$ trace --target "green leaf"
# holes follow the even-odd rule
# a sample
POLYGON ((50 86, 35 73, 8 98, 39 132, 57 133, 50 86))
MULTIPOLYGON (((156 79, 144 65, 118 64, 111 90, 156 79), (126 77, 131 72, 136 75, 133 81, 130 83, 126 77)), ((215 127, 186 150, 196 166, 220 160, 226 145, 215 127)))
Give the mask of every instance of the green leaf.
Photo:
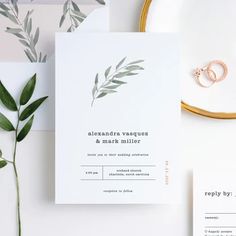
POLYGON ((73 1, 72 0, 72 5, 75 11, 81 12, 80 11, 80 10, 77 4, 73 1))
POLYGON ((106 86, 105 88, 108 89, 115 89, 119 87, 120 85, 121 87, 121 84, 117 84, 117 85, 106 86))
POLYGON ((59 27, 63 27, 62 26, 64 22, 66 17, 64 16, 66 15, 62 15, 61 19, 60 20, 59 27))
POLYGON ((115 93, 118 91, 112 90, 101 90, 102 93, 108 93, 106 94, 115 93))
POLYGON ((70 26, 67 31, 68 32, 72 32, 73 30, 72 26, 70 26))
POLYGON ((39 30, 39 26, 36 30, 33 41, 34 42, 34 46, 35 45, 38 43, 40 31, 39 30))
POLYGON ((7 27, 6 30, 7 33, 18 33, 22 32, 22 29, 18 28, 13 28, 7 27))
POLYGON ((47 60, 47 55, 45 55, 42 60, 42 61, 44 64, 47 60))
POLYGON ((30 13, 29 11, 28 11, 25 17, 24 22, 24 29, 26 32, 28 25, 28 21, 30 13))
MULTIPOLYGON (((5 116, 0 112, 0 128, 1 128, 6 131, 14 131, 15 129, 14 127, 7 117, 5 116)), ((0 156, 1 158, 1 154, 0 156)))
POLYGON ((0 99, 5 106, 7 108, 12 111, 17 111, 17 106, 15 101, 8 91, 4 86, 0 80, 0 99))
POLYGON ((42 58, 42 53, 40 51, 39 58, 39 62, 41 62, 42 58))
POLYGON ((30 61, 31 62, 36 62, 36 60, 29 50, 28 49, 24 50, 24 51, 26 55, 30 61))
POLYGON ((132 76, 140 74, 138 73, 133 73, 131 72, 126 75, 128 76, 132 76))
POLYGON ((115 75, 114 77, 117 78, 121 78, 127 76, 128 73, 131 73, 128 71, 124 71, 126 72, 121 72, 115 75))
POLYGON ((4 10, 5 11, 11 10, 4 4, 5 3, 0 2, 0 8, 4 10))
POLYGON ((5 11, 6 16, 7 14, 8 19, 9 19, 16 24, 18 24, 17 20, 14 15, 10 14, 8 11, 5 11))
POLYGON ((25 38, 22 34, 18 33, 12 33, 12 34, 21 39, 25 39, 25 38))
POLYGON ((97 90, 97 85, 95 84, 93 88, 92 93, 93 97, 94 97, 97 90))
POLYGON ((30 34, 32 30, 32 18, 30 18, 29 23, 27 27, 27 32, 30 36, 30 34))
POLYGON ((33 76, 28 82, 24 88, 21 94, 20 99, 20 105, 25 105, 29 101, 33 94, 35 88, 36 82, 36 74, 33 75, 33 76))
POLYGON ((30 119, 25 125, 20 132, 17 137, 17 142, 21 142, 27 135, 31 129, 33 123, 34 117, 33 115, 30 119))
POLYGON ((29 48, 30 48, 30 46, 27 41, 23 40, 19 40, 20 43, 29 48))
POLYGON ((122 84, 120 85, 125 84, 127 83, 119 80, 112 80, 113 83, 118 84, 122 84))
POLYGON ((65 16, 68 10, 68 8, 69 0, 68 0, 64 3, 63 8, 63 13, 65 16))
POLYGON ((109 93, 101 93, 95 98, 101 98, 107 95, 109 93))
POLYGON ((5 17, 7 17, 7 14, 5 12, 1 11, 0 10, 0 14, 4 16, 5 17))
POLYGON ((105 72, 105 77, 107 78, 111 70, 112 66, 110 66, 110 68, 109 66, 105 72))
POLYGON ((126 67, 127 70, 144 70, 144 68, 137 65, 134 65, 126 67))
POLYGON ((81 23, 84 21, 85 17, 73 16, 73 17, 79 21, 81 23))
POLYGON ((80 11, 78 11, 72 10, 73 13, 77 16, 83 19, 86 18, 86 15, 84 14, 80 11))
POLYGON ((15 10, 17 14, 17 17, 19 12, 19 11, 17 3, 15 2, 13 5, 15 10))
POLYGON ((95 79, 95 83, 97 86, 98 82, 99 76, 97 73, 95 79))
POLYGON ((79 23, 75 16, 71 15, 72 19, 73 22, 76 28, 79 26, 79 23))
POLYGON ((0 158, 2 158, 2 151, 0 149, 0 158))
POLYGON ((0 169, 5 167, 7 164, 8 163, 4 160, 0 160, 0 169))
POLYGON ((21 122, 22 121, 23 121, 33 114, 39 107, 48 97, 48 96, 44 97, 43 97, 35 101, 25 108, 21 114, 19 118, 21 122))
POLYGON ((119 69, 126 59, 128 57, 124 57, 118 64, 116 67, 116 69, 119 69))
POLYGON ((144 62, 144 60, 139 60, 135 61, 127 64, 129 65, 138 64, 144 62))
POLYGON ((103 0, 96 0, 97 2, 103 5, 105 5, 105 1, 103 0))

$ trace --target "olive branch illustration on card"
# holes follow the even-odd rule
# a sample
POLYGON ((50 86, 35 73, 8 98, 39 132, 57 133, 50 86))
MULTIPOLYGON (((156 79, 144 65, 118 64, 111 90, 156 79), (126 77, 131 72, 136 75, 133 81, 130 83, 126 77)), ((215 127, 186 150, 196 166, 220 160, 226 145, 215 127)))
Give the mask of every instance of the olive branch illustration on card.
POLYGON ((68 27, 67 32, 73 32, 78 27, 80 23, 82 23, 87 16, 81 11, 79 7, 74 1, 70 0, 66 0, 63 6, 63 15, 62 15, 60 20, 59 27, 61 28, 64 23, 65 20, 68 16, 68 18, 70 22, 69 29, 68 27))
MULTIPOLYGON (((79 27, 80 24, 84 21, 87 16, 87 15, 83 13, 76 2, 72 0, 66 0, 64 4, 63 5, 63 13, 60 19, 59 25, 60 29, 63 25, 66 19, 68 18, 70 23, 69 24, 69 28, 68 26, 67 32, 71 32, 75 31, 75 29, 79 27)), ((105 1, 103 0, 96 0, 99 4, 104 5, 105 5, 105 1)))
POLYGON ((108 67, 104 73, 103 78, 100 83, 100 76, 97 72, 95 79, 94 85, 92 91, 92 101, 91 106, 93 107, 95 100, 98 99, 102 98, 110 94, 116 93, 118 88, 126 84, 127 84, 127 82, 123 80, 126 79, 130 77, 133 77, 139 74, 141 70, 145 69, 141 66, 144 61, 145 60, 136 60, 131 62, 125 63, 127 58, 128 57, 124 57, 115 67, 111 66, 108 67))
POLYGON ((47 55, 43 55, 43 53, 42 52, 38 52, 36 46, 39 40, 40 32, 40 30, 38 26, 34 32, 33 27, 33 21, 31 16, 33 12, 33 10, 29 10, 26 14, 26 16, 22 19, 20 19, 19 14, 18 0, 9 0, 5 3, 0 2, 0 15, 1 15, 8 19, 13 23, 15 24, 15 27, 8 27, 6 28, 6 32, 11 34, 18 38, 19 43, 23 46, 24 46, 24 52, 30 62, 46 62, 47 58, 47 55))

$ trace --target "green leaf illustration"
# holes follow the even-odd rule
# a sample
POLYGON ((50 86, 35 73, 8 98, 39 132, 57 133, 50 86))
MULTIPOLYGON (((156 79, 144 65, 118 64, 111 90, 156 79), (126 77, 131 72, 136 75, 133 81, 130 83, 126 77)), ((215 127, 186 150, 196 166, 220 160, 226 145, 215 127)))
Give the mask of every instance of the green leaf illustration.
POLYGON ((37 43, 38 43, 40 31, 38 27, 36 29, 34 33, 33 24, 33 20, 31 16, 33 12, 33 10, 27 11, 27 12, 26 16, 22 19, 19 18, 19 15, 18 0, 9 0, 5 3, 0 3, 0 10, 1 8, 0 14, 8 19, 16 25, 16 27, 8 27, 6 28, 6 32, 11 34, 18 38, 19 43, 23 46, 25 47, 24 50, 26 56, 29 60, 31 62, 45 62, 47 58, 45 54, 42 61, 42 54, 40 61, 38 56, 43 53, 37 52, 36 47, 37 43))
POLYGON ((103 5, 105 5, 105 1, 103 0, 96 0, 97 2, 103 5))
POLYGON ((33 114, 39 107, 48 97, 48 96, 41 98, 35 101, 25 108, 21 114, 19 118, 21 122, 22 121, 23 121, 33 114))
POLYGON ((115 89, 119 87, 120 86, 122 85, 120 84, 116 84, 118 85, 114 85, 105 87, 107 89, 115 89))
POLYGON ((14 131, 15 129, 14 127, 7 117, 5 116, 0 112, 0 128, 1 128, 6 131, 14 131))
POLYGON ((107 78, 111 70, 112 66, 110 66, 110 68, 109 66, 105 72, 105 77, 107 78))
POLYGON ((20 40, 18 41, 26 47, 30 48, 30 46, 27 41, 23 40, 20 40))
POLYGON ((24 50, 24 51, 26 55, 30 61, 31 62, 36 62, 36 60, 29 50, 28 49, 24 50))
POLYGON ((6 16, 7 14, 8 19, 10 19, 13 23, 18 24, 16 17, 12 14, 7 11, 5 11, 6 16))
POLYGON ((7 11, 11 9, 4 4, 5 3, 0 2, 0 8, 5 11, 7 11))
POLYGON ((7 33, 18 33, 22 32, 22 29, 18 28, 13 28, 7 27, 6 30, 7 33))
POLYGON ((0 80, 0 99, 5 106, 7 108, 12 111, 17 111, 17 106, 15 101, 8 91, 4 86, 0 80))
POLYGON ((30 119, 25 125, 19 133, 17 137, 17 142, 21 142, 27 135, 31 129, 33 123, 34 117, 33 115, 30 119))
POLYGON ((133 65, 129 66, 125 69, 133 71, 134 70, 144 70, 144 68, 137 65, 133 65))
POLYGON ((59 27, 63 27, 62 26, 65 20, 66 16, 64 15, 62 15, 60 20, 59 27))
POLYGON ((139 60, 135 61, 127 64, 130 65, 142 63, 145 61, 143 60, 139 60))
POLYGON ((109 93, 102 93, 98 95, 97 98, 101 98, 107 95, 109 93))
POLYGON ((115 75, 114 77, 117 78, 122 78, 128 75, 126 74, 129 74, 129 71, 124 71, 126 72, 121 72, 115 75))
POLYGON ((38 43, 40 31, 38 26, 38 28, 36 30, 33 41, 34 42, 34 46, 35 45, 38 43))
POLYGON ((20 99, 20 105, 25 105, 30 99, 31 98, 35 88, 36 82, 36 74, 34 74, 34 75, 28 82, 24 88, 21 94, 20 99))
POLYGON ((67 18, 69 19, 70 24, 67 30, 67 32, 72 32, 78 27, 80 23, 84 21, 84 20, 87 16, 83 13, 81 11, 79 7, 76 2, 75 2, 71 0, 66 0, 63 6, 63 13, 60 19, 59 26, 60 27, 62 27, 64 23, 67 18))
POLYGON ((81 12, 80 11, 80 10, 77 4, 73 1, 72 0, 72 5, 75 11, 81 12))
POLYGON ((112 66, 110 66, 105 70, 104 75, 104 81, 98 87, 98 73, 96 74, 94 86, 92 90, 92 101, 91 106, 93 106, 95 100, 99 98, 101 98, 109 94, 112 94, 118 92, 114 89, 116 89, 123 85, 127 83, 119 79, 123 79, 127 77, 132 77, 139 74, 139 70, 140 71, 145 69, 139 65, 141 63, 145 61, 143 60, 138 60, 125 64, 127 57, 125 57, 115 66, 115 70, 112 66))
POLYGON ((126 57, 124 57, 118 64, 116 67, 116 70, 119 69, 126 59, 126 57))
POLYGON ((119 80, 112 80, 112 83, 119 84, 120 85, 125 84, 127 83, 119 80))
POLYGON ((0 169, 5 167, 6 165, 7 167, 7 162, 4 160, 0 160, 0 169))

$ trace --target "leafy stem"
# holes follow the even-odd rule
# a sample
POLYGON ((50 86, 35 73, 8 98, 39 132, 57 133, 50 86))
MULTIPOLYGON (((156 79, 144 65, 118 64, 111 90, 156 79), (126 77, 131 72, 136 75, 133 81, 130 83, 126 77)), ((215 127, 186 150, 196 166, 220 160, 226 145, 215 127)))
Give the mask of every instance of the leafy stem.
POLYGON ((39 99, 35 100, 35 101, 28 105, 28 101, 29 102, 33 94, 35 88, 36 82, 36 73, 28 82, 23 89, 20 98, 19 105, 18 107, 14 99, 2 83, 0 80, 0 100, 3 105, 9 110, 17 113, 17 122, 15 128, 9 119, 5 115, 0 112, 0 128, 4 130, 9 132, 14 131, 14 142, 13 157, 13 161, 9 161, 2 157, 2 153, 0 150, 0 169, 5 167, 8 163, 13 165, 14 172, 15 176, 17 197, 17 210, 18 232, 18 236, 21 236, 22 232, 21 218, 20 197, 20 188, 19 179, 16 160, 17 160, 17 147, 18 143, 22 141, 27 136, 31 129, 33 124, 34 116, 33 114, 39 107, 48 97, 43 97, 39 99), (21 111, 21 106, 27 106, 21 111), (20 128, 21 124, 22 124, 23 128, 20 128))
POLYGON ((131 77, 137 75, 138 75, 140 70, 144 70, 145 69, 139 65, 145 61, 143 60, 138 60, 124 64, 126 60, 126 56, 117 64, 113 72, 111 74, 111 71, 113 67, 111 66, 107 68, 104 74, 104 80, 99 87, 98 83, 99 85, 99 75, 98 73, 96 74, 94 86, 92 90, 92 101, 91 106, 93 106, 96 99, 101 98, 109 94, 115 93, 118 91, 114 90, 118 88, 122 85, 126 84, 127 83, 121 80, 122 79, 127 77, 131 77))
POLYGON ((67 32, 73 32, 78 27, 81 22, 83 22, 86 17, 87 16, 83 13, 81 11, 79 7, 74 1, 70 0, 66 0, 63 6, 63 15, 62 15, 60 20, 59 27, 62 27, 67 17, 69 18, 70 22, 69 29, 68 27, 67 32))
POLYGON ((34 33, 33 32, 33 21, 31 15, 33 12, 33 10, 28 11, 24 19, 20 20, 18 15, 19 11, 18 4, 17 0, 9 0, 5 3, 0 3, 0 14, 5 17, 7 18, 17 26, 17 28, 12 28, 8 27, 6 28, 6 32, 11 34, 17 37, 19 41, 24 47, 24 52, 27 57, 30 61, 31 62, 46 62, 47 58, 47 54, 43 56, 42 52, 37 52, 36 47, 37 43, 38 43, 40 31, 38 26, 34 33))

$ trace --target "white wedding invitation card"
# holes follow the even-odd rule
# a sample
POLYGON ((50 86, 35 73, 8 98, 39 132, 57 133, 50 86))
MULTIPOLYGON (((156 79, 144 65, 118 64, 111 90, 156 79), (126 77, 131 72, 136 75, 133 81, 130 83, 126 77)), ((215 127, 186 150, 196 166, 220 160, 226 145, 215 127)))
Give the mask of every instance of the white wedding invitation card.
POLYGON ((178 134, 180 122, 179 73, 179 55, 178 36, 174 34, 114 33, 83 33, 73 34, 57 33, 56 38, 56 204, 159 204, 174 203, 178 201, 179 185, 178 164, 179 160, 178 147, 178 134))
POLYGON ((227 171, 212 171, 196 172, 194 175, 194 181, 193 185, 194 191, 194 236, 232 236, 236 235, 236 187, 235 182, 236 176, 236 172, 231 170, 227 171))

